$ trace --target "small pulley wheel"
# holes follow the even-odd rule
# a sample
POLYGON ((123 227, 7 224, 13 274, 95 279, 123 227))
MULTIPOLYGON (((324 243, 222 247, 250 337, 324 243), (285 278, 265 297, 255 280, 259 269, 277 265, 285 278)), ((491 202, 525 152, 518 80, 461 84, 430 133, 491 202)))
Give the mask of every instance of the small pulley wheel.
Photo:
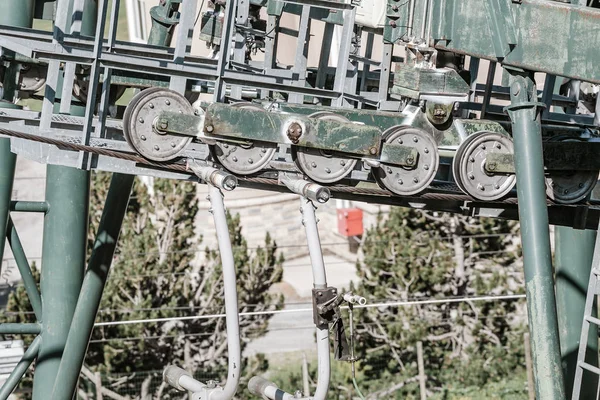
MULTIPOLYGON (((265 142, 249 142, 246 144, 242 144, 234 142, 217 141, 216 144, 210 146, 213 155, 226 169, 235 174, 244 175, 250 175, 258 172, 265 168, 275 155, 277 150, 277 144, 265 142)), ((250 103, 235 103, 230 106, 248 109, 253 109, 259 111, 265 111, 261 107, 250 103)))
POLYGON ((462 143, 453 160, 453 173, 458 186, 467 194, 478 200, 485 201, 493 201, 505 197, 514 187, 516 183, 516 178, 515 174, 499 173, 492 173, 489 164, 486 171, 486 158, 491 154, 514 154, 514 147, 512 139, 508 136, 497 132, 478 132, 471 135, 462 143))
MULTIPOLYGON (((334 156, 332 151, 304 147, 292 146, 292 156, 298 168, 307 176, 314 181, 319 183, 326 184, 334 183, 339 181, 346 177, 355 167, 357 160, 334 156)), ((330 112, 318 112, 307 116, 311 118, 336 121, 341 122, 350 122, 347 118, 330 112)))
MULTIPOLYGON (((558 204, 572 204, 577 203, 587 198, 593 190, 598 180, 599 171, 570 171, 549 171, 546 180, 546 196, 558 204)), ((576 138, 570 138, 560 137, 553 139, 559 141, 581 141, 576 138)))
POLYGON ((177 158, 194 138, 190 137, 170 134, 158 131, 155 127, 155 122, 162 111, 176 112, 186 115, 193 115, 194 111, 192 107, 186 99, 178 93, 170 90, 159 88, 153 88, 139 92, 130 102, 125 112, 123 120, 123 128, 126 140, 139 154, 152 161, 163 162, 177 158))
POLYGON ((388 129, 383 135, 385 143, 391 143, 416 148, 418 152, 417 163, 412 167, 404 167, 391 164, 381 164, 381 166, 373 170, 374 178, 384 187, 394 193, 405 196, 414 195, 424 191, 431 183, 434 179, 439 166, 439 155, 436 143, 432 136, 423 130, 411 127, 396 126, 388 129))

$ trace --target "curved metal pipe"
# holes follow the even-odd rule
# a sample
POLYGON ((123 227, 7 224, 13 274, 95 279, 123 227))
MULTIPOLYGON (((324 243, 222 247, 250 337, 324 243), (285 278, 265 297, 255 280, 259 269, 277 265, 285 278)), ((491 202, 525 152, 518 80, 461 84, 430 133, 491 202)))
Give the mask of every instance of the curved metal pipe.
POLYGON ((209 400, 229 400, 233 398, 237 390, 239 383, 241 371, 241 358, 239 316, 235 267, 232 247, 228 229, 223 198, 223 194, 219 188, 209 185, 209 198, 217 235, 223 271, 226 317, 228 353, 228 375, 225 387, 221 390, 211 392, 209 396, 209 400))
MULTIPOLYGON (((305 227, 312 268, 314 285, 315 289, 323 289, 327 287, 326 274, 315 212, 315 207, 309 199, 303 197, 301 200, 301 211, 303 215, 303 223, 305 227)), ((313 400, 322 400, 326 399, 330 381, 330 357, 329 334, 328 326, 316 327, 316 332, 318 363, 318 375, 317 386, 313 400)))

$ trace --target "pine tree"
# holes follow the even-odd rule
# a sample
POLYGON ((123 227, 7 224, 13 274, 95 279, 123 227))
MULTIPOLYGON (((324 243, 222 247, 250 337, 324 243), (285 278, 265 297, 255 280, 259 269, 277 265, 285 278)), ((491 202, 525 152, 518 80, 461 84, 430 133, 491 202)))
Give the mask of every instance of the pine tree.
MULTIPOLYGON (((357 265, 360 284, 356 290, 371 302, 392 301, 408 301, 522 293, 523 285, 519 262, 520 247, 516 234, 517 224, 507 221, 469 218, 461 216, 408 209, 394 208, 386 220, 379 219, 377 226, 368 231, 363 244, 364 260, 357 265)), ((512 374, 522 360, 519 324, 519 303, 515 301, 486 301, 428 304, 404 307, 372 308, 361 310, 356 314, 358 352, 362 358, 361 367, 367 381, 379 382, 379 387, 392 387, 417 376, 416 343, 422 340, 429 389, 453 386, 481 385, 512 374)), ((415 383, 401 387, 396 394, 400 398, 419 389, 415 383)))
MULTIPOLYGON (((101 303, 98 321, 140 320, 220 314, 224 312, 223 280, 219 254, 216 249, 201 250, 202 239, 194 232, 194 220, 198 210, 195 184, 155 179, 150 191, 140 180, 136 179, 128 209, 122 228, 118 247, 101 303)), ((226 377, 227 361, 225 318, 206 318, 180 321, 115 325, 95 328, 86 358, 86 366, 105 374, 122 374, 123 378, 112 382, 111 389, 119 392, 138 393, 141 398, 152 394, 168 400, 168 390, 160 381, 160 372, 166 365, 176 364, 199 376, 217 380, 226 377), (144 377, 141 392, 137 376, 144 377), (157 372, 148 376, 145 371, 157 372)), ((241 312, 274 309, 281 306, 283 299, 270 293, 268 288, 282 279, 282 258, 277 258, 277 244, 267 235, 264 246, 251 251, 241 233, 239 216, 228 216, 238 282, 238 300, 241 312)), ((94 178, 91 194, 89 243, 92 243, 100 219, 110 180, 110 174, 98 173, 94 178)), ((239 318, 243 349, 251 338, 265 334, 270 315, 239 318)), ((23 291, 16 291, 9 301, 9 310, 29 310, 23 291)), ((250 363, 253 368, 264 368, 264 359, 260 358, 250 363)))

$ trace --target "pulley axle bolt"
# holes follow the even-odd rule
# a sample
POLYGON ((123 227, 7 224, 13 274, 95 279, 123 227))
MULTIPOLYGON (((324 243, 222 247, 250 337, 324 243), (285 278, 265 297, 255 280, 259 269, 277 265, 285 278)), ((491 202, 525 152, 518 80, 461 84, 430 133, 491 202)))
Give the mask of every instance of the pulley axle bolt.
POLYGON ((414 157, 410 156, 408 158, 407 156, 406 163, 409 165, 413 165, 415 161, 414 157))
POLYGON ((396 21, 392 20, 391 22, 390 20, 390 25, 392 28, 396 28, 397 26, 397 25, 396 21))
POLYGON ((488 170, 492 171, 496 170, 497 166, 495 162, 490 162, 486 164, 488 170))
POLYGON ((164 130, 166 130, 168 127, 168 121, 164 119, 161 119, 159 122, 159 129, 164 130))
POLYGON ((214 129, 213 125, 207 125, 205 128, 206 132, 209 132, 210 133, 214 131, 214 129))
POLYGON ((393 5, 392 8, 393 11, 398 11, 399 7, 397 5, 393 5))
POLYGON ((377 153, 377 148, 375 147, 371 147, 369 150, 370 154, 372 155, 376 155, 377 153))
POLYGON ((302 136, 303 132, 302 126, 297 122, 292 122, 288 128, 287 131, 287 136, 290 141, 296 145, 299 141, 300 137, 302 136))

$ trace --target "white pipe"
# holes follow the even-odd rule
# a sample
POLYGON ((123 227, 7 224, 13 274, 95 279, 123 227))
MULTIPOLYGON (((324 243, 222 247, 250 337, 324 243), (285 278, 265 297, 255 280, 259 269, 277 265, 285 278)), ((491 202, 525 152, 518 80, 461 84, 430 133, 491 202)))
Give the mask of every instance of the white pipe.
MULTIPOLYGON (((303 197, 301 200, 301 211, 303 215, 303 223, 305 228, 312 268, 314 285, 314 289, 324 289, 327 287, 326 274, 315 212, 315 207, 311 201, 303 197)), ((318 363, 318 375, 317 386, 313 400, 322 400, 326 399, 330 381, 330 359, 329 336, 328 325, 322 327, 317 327, 316 332, 318 363)))
POLYGON ((251 394, 265 398, 271 400, 291 400, 296 398, 294 396, 279 389, 276 384, 265 379, 261 377, 256 376, 251 378, 248 384, 248 388, 251 394))
POLYGON ((223 271, 226 317, 228 353, 228 376, 226 384, 222 391, 214 391, 210 393, 209 400, 231 400, 236 393, 239 382, 241 371, 241 355, 240 340, 239 317, 237 294, 236 277, 233 253, 226 217, 223 195, 220 189, 209 184, 209 199, 211 204, 213 217, 216 229, 217 236, 223 271))
POLYGON ((168 366, 163 373, 163 381, 178 390, 183 391, 198 392, 204 390, 206 385, 192 378, 191 374, 181 368, 174 366, 168 366))

